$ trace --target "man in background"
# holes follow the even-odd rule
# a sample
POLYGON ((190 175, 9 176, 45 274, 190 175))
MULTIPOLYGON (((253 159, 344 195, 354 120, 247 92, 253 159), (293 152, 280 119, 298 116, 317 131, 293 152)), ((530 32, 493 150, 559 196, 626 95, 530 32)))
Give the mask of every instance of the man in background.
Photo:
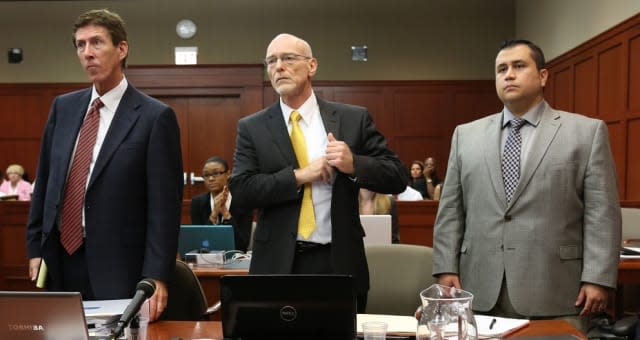
POLYGON ((282 34, 275 37, 268 46, 265 63, 273 87, 280 96, 278 103, 239 121, 233 171, 229 185, 235 203, 245 209, 259 209, 250 270, 250 274, 349 274, 353 276, 358 297, 358 312, 364 312, 369 284, 369 277, 363 242, 364 231, 359 220, 358 197, 360 187, 381 193, 400 193, 408 184, 408 175, 396 154, 389 149, 383 135, 379 134, 366 108, 324 101, 316 97, 312 88, 311 79, 316 73, 318 65, 307 42, 290 34, 282 34))
POLYGON ((54 100, 42 139, 35 189, 27 229, 27 243, 30 278, 35 281, 42 258, 48 267, 47 288, 53 291, 80 291, 84 299, 117 299, 130 298, 134 295, 137 282, 144 278, 152 279, 157 287, 150 301, 150 319, 155 320, 165 308, 168 294, 166 284, 174 270, 181 210, 183 183, 179 129, 174 111, 164 104, 141 93, 128 83, 123 73, 129 46, 123 20, 116 14, 107 10, 93 10, 80 15, 74 24, 73 41, 80 63, 93 85, 89 88, 59 96, 54 100))
POLYGON ((542 50, 528 40, 506 41, 499 51, 495 64, 497 94, 504 104, 502 112, 457 127, 453 135, 447 173, 434 229, 434 273, 441 284, 466 289, 474 294, 473 310, 490 315, 533 319, 564 318, 586 332, 585 316, 606 309, 608 291, 616 286, 621 230, 621 219, 614 164, 610 148, 606 124, 600 120, 552 109, 543 99, 543 90, 548 77, 542 50))
POLYGON ((204 180, 204 184, 208 191, 192 198, 190 207, 191 223, 196 225, 219 224, 224 224, 233 226, 236 249, 245 252, 247 251, 250 243, 252 216, 251 212, 246 213, 236 208, 232 201, 232 196, 229 192, 227 184, 230 173, 227 161, 218 156, 213 156, 206 160, 203 169, 202 176, 204 180))

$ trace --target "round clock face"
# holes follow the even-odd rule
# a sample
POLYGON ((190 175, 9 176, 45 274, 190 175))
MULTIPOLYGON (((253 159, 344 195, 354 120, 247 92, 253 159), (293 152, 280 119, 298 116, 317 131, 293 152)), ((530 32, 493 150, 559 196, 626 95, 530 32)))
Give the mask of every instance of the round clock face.
POLYGON ((193 37, 195 34, 197 29, 195 24, 192 20, 185 19, 178 22, 176 27, 176 31, 178 36, 184 39, 188 39, 193 37))

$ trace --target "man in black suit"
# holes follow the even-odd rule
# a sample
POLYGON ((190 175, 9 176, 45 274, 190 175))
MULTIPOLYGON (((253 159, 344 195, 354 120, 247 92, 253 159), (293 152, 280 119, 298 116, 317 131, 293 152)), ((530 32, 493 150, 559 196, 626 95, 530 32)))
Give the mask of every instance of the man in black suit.
POLYGON ((42 139, 35 189, 27 229, 27 244, 30 278, 35 280, 42 258, 48 266, 47 289, 59 291, 80 291, 85 299, 111 299, 132 298, 139 280, 146 277, 155 281, 156 289, 150 301, 150 319, 155 320, 166 306, 168 293, 166 284, 175 267, 182 198, 182 162, 179 129, 174 111, 164 104, 140 92, 128 83, 124 75, 128 46, 123 20, 116 14, 106 10, 92 10, 81 15, 74 24, 74 42, 81 65, 94 85, 90 88, 62 95, 54 100, 42 139), (84 149, 86 137, 92 134, 88 127, 91 120, 95 123, 92 142, 84 149), (93 107, 96 97, 104 105, 93 107), (85 165, 75 166, 86 159, 85 165))
POLYGON ((205 161, 202 174, 205 186, 209 191, 192 198, 190 207, 191 223, 195 225, 218 224, 233 225, 235 244, 236 249, 246 252, 249 246, 251 233, 252 217, 252 213, 245 213, 237 208, 233 203, 232 196, 229 192, 227 184, 230 171, 228 164, 224 159, 218 156, 213 156, 205 161))
POLYGON ((397 155, 389 149, 383 136, 376 128, 367 110, 361 107, 329 102, 316 98, 311 85, 311 78, 315 75, 318 65, 307 42, 290 34, 281 34, 273 39, 267 49, 265 64, 273 87, 280 96, 280 102, 239 121, 233 173, 228 183, 235 203, 247 209, 258 208, 259 212, 253 243, 253 254, 250 270, 251 274, 348 274, 353 275, 358 296, 358 311, 364 312, 369 284, 369 277, 363 242, 364 231, 359 220, 358 194, 361 187, 382 193, 400 193, 408 184, 408 175, 397 155), (296 138, 290 139, 290 130, 293 135, 304 137, 296 138), (300 116, 301 121, 289 121, 300 116))

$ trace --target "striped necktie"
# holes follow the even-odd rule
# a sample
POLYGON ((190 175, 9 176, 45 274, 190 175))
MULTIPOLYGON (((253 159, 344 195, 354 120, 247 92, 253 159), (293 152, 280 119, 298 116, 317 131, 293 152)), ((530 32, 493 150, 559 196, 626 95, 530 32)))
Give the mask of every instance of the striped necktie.
POLYGON ((96 141, 100 118, 99 110, 104 104, 96 97, 90 108, 80 129, 78 140, 69 173, 65 189, 63 204, 61 215, 61 233, 60 240, 67 253, 71 255, 83 244, 83 236, 82 217, 86 186, 88 178, 93 151, 96 141))

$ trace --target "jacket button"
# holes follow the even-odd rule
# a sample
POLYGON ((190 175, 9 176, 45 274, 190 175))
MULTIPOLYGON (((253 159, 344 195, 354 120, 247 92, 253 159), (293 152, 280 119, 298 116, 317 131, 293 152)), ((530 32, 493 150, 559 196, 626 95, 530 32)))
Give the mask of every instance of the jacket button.
POLYGON ((508 215, 504 217, 504 220, 508 222, 512 220, 512 217, 509 215, 508 215))

